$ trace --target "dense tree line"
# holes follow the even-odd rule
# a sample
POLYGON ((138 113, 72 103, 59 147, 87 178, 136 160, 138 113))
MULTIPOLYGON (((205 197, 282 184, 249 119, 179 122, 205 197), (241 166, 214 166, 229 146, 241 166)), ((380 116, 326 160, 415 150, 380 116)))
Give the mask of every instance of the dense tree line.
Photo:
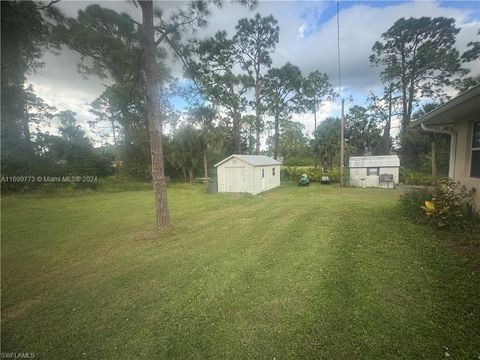
POLYGON ((36 95, 32 86, 26 83, 26 76, 42 67, 41 58, 45 51, 57 51, 61 43, 54 35, 56 27, 65 21, 63 15, 51 4, 45 4, 27 1, 6 1, 1 3, 2 22, 1 83, 2 100, 1 115, 1 159, 2 175, 45 175, 49 176, 64 175, 81 175, 85 174, 101 176, 112 174, 112 155, 103 148, 94 148, 91 141, 76 123, 75 114, 69 111, 58 111, 36 95), (52 122, 56 124, 58 135, 51 135, 46 129, 52 122))
MULTIPOLYGON (((279 26, 275 17, 258 14, 239 20, 232 36, 221 30, 208 39, 195 36, 198 29, 206 25, 212 10, 220 2, 192 1, 168 14, 153 10, 152 1, 138 1, 143 23, 138 23, 125 13, 121 14, 96 4, 89 5, 73 18, 65 18, 54 5, 30 1, 4 1, 2 5, 2 170, 9 175, 34 173, 72 173, 104 176, 114 174, 120 177, 153 182, 157 207, 157 225, 168 225, 165 182, 167 176, 188 181, 201 177, 208 181, 213 164, 232 153, 260 154, 262 138, 266 140, 266 153, 289 162, 310 163, 328 170, 339 166, 340 120, 331 116, 317 125, 317 116, 324 103, 337 97, 326 74, 319 69, 304 75, 295 64, 287 63, 279 67, 273 67, 271 56, 279 40, 279 26), (41 58, 45 51, 58 51, 62 44, 81 54, 78 70, 85 76, 110 80, 102 93, 91 105, 90 129, 105 145, 95 147, 85 131, 79 126, 74 113, 66 109, 57 110, 44 102, 26 82, 26 76, 42 66, 41 58), (173 79, 166 64, 167 56, 173 55, 183 63, 188 86, 173 79), (314 122, 313 140, 309 137, 302 124, 293 120, 295 114, 309 114, 314 122), (189 105, 186 109, 175 108, 172 97, 183 97, 189 105), (57 135, 51 135, 46 129, 56 128, 57 135)), ((421 17, 397 20, 372 47, 371 64, 380 67, 384 90, 382 94, 370 94, 362 106, 351 103, 345 116, 345 147, 347 156, 399 153, 404 164, 416 170, 430 170, 435 174, 445 172, 445 150, 448 146, 447 139, 409 128, 412 119, 429 110, 425 99, 433 99, 436 105, 447 99, 445 88, 454 87, 462 91, 478 83, 478 78, 468 77, 462 63, 478 60, 478 42, 471 42, 467 51, 461 55, 454 47, 457 29, 453 19, 421 17), (400 118, 400 131, 396 140, 391 137, 393 120, 400 118), (431 155, 420 159, 418 153, 431 155)), ((241 1, 242 5, 253 7, 255 2, 241 1)))

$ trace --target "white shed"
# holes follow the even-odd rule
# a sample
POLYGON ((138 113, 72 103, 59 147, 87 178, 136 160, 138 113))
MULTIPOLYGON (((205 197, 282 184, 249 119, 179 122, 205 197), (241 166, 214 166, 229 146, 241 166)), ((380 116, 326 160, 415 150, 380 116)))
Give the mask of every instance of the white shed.
POLYGON ((260 155, 239 155, 233 154, 215 165, 217 169, 217 174, 218 192, 229 192, 257 194, 271 189, 280 186, 280 168, 281 162, 269 157, 260 155))
POLYGON ((393 188, 399 181, 399 175, 400 161, 397 155, 389 155, 385 156, 369 156, 349 157, 350 182, 350 186, 370 187, 393 188))

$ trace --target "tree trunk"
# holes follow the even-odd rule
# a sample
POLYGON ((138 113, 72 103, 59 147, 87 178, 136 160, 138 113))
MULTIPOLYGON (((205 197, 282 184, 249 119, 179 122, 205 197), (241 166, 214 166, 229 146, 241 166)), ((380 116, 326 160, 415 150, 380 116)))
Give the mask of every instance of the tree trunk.
POLYGON ((278 155, 279 137, 279 115, 275 116, 274 129, 274 159, 276 160, 278 159, 278 155))
POLYGON ((261 134, 260 123, 260 116, 259 105, 260 103, 257 95, 258 93, 257 86, 255 90, 256 102, 256 121, 255 128, 256 132, 255 137, 255 154, 259 155, 260 151, 260 147, 261 143, 260 138, 261 134))
POLYGON ((404 88, 402 90, 402 114, 401 133, 402 133, 406 131, 406 127, 408 123, 408 114, 407 116, 408 110, 408 105, 407 90, 408 89, 404 88))
MULTIPOLYGON (((232 110, 233 122, 234 142, 235 154, 241 154, 241 131, 240 127, 241 115, 238 110, 238 109, 235 105, 232 110)), ((234 94, 234 88, 233 84, 230 84, 230 93, 234 94)))
POLYGON ((410 79, 410 84, 408 94, 407 113, 406 118, 405 116, 406 123, 405 127, 406 126, 410 123, 413 106, 414 92, 415 92, 413 76, 412 77, 411 81, 410 79))
POLYGON ((315 93, 313 98, 314 104, 314 108, 313 112, 314 118, 314 138, 316 141, 317 137, 316 130, 317 130, 317 126, 316 109, 316 100, 315 93))
POLYGON ((388 118, 387 118, 384 130, 383 138, 384 142, 384 154, 386 155, 390 155, 391 145, 391 134, 390 136, 391 130, 392 106, 392 90, 391 87, 389 91, 388 110, 388 118))
POLYGON ((203 153, 203 157, 204 175, 204 179, 207 191, 208 189, 208 165, 207 152, 207 148, 205 148, 203 153))
POLYGON ((193 183, 194 177, 193 173, 193 169, 191 168, 189 168, 188 172, 189 178, 189 182, 192 183, 193 183))
POLYGON ((162 143, 162 123, 160 117, 159 89, 156 56, 156 48, 154 39, 153 16, 153 4, 151 0, 138 1, 142 9, 144 40, 143 46, 145 62, 145 69, 147 100, 147 113, 150 141, 152 168, 152 179, 154 191, 156 210, 156 221, 157 229, 169 226, 169 213, 167 200, 166 181, 164 170, 164 163, 162 143))
MULTIPOLYGON (((314 108, 313 112, 314 118, 314 138, 316 141, 317 137, 317 126, 316 109, 316 98, 314 93, 314 99, 313 97, 314 103, 314 108)), ((317 169, 317 161, 315 161, 314 168, 316 171, 317 169)))
POLYGON ((255 154, 259 155, 260 151, 260 143, 261 129, 260 108, 260 87, 259 68, 259 64, 257 64, 256 69, 255 90, 255 104, 256 122, 255 127, 256 129, 255 154))
POLYGON ((33 152, 34 154, 33 148, 31 142, 31 136, 29 128, 28 119, 28 114, 26 109, 25 109, 21 120, 22 120, 23 133, 24 135, 27 152, 30 157, 33 157, 33 152))
POLYGON ((235 143, 235 152, 236 154, 240 154, 242 153, 241 146, 241 139, 240 122, 240 118, 241 114, 237 111, 235 111, 233 118, 234 131, 235 143))
POLYGON ((112 113, 111 117, 111 121, 113 137, 114 145, 118 144, 117 143, 116 135, 115 126, 113 115, 112 113))

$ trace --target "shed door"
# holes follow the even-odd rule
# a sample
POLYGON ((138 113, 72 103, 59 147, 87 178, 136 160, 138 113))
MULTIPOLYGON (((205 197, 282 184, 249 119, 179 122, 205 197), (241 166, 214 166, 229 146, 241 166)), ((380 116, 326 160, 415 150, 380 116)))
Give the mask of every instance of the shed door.
POLYGON ((237 167, 231 168, 227 167, 226 169, 225 167, 225 174, 226 192, 244 192, 244 185, 243 187, 244 179, 244 174, 245 170, 246 169, 237 167))

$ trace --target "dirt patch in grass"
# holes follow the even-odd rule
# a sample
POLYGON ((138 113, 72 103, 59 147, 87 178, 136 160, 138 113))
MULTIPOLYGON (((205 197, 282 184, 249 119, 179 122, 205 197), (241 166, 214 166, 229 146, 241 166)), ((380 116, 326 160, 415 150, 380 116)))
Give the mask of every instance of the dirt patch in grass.
POLYGON ((2 320, 9 320, 27 316, 32 308, 33 308, 42 301, 39 299, 28 299, 22 302, 21 302, 9 307, 2 309, 2 320))

